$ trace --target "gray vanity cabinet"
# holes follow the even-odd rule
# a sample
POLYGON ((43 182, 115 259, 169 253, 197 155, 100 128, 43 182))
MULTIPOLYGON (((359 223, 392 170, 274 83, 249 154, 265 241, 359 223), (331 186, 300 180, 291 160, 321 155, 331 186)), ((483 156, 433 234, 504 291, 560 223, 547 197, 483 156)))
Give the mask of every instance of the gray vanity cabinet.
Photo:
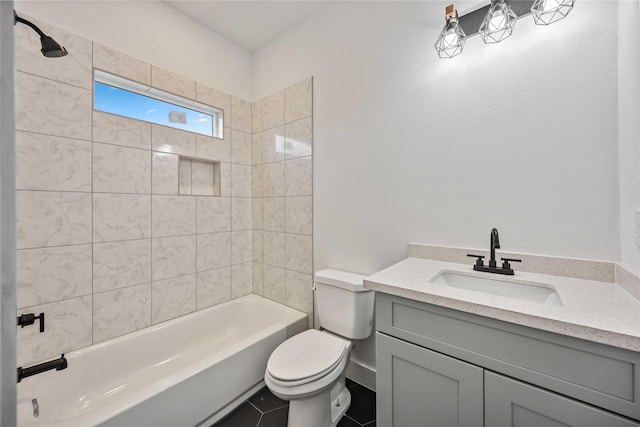
POLYGON ((552 333, 386 294, 376 294, 377 420, 380 427, 440 427, 445 426, 502 427, 591 426, 595 427, 640 426, 640 353, 552 333))
POLYGON ((443 427, 476 426, 478 421, 483 419, 483 369, 403 341, 378 333, 376 339, 377 379, 378 383, 377 396, 378 419, 377 424, 381 426, 413 427, 429 425, 443 427))

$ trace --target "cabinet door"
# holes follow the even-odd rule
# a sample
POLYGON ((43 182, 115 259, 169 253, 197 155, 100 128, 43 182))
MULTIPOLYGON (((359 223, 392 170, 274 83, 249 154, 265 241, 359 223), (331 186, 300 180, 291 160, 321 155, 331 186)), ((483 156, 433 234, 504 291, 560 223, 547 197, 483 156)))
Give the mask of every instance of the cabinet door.
POLYGON ((377 376, 376 382, 377 392, 377 413, 378 427, 432 427, 483 426, 483 369, 472 365, 377 332, 376 340, 377 376))
POLYGON ((489 371, 485 371, 485 427, 564 427, 568 426, 593 427, 638 427, 640 424, 577 401, 512 379, 489 371))

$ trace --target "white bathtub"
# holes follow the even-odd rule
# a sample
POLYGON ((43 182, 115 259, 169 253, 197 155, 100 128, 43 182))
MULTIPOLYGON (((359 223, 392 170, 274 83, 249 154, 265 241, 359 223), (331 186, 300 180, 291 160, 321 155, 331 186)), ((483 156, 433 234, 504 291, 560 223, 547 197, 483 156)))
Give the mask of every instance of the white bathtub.
POLYGON ((308 328, 306 314, 255 295, 248 295, 229 302, 67 354, 68 368, 62 371, 50 371, 24 379, 18 385, 18 426, 116 426, 120 427, 171 426, 194 426, 217 421, 250 394, 261 387, 267 360, 271 352, 285 339, 308 328), (40 415, 34 418, 32 401, 36 397, 40 415))

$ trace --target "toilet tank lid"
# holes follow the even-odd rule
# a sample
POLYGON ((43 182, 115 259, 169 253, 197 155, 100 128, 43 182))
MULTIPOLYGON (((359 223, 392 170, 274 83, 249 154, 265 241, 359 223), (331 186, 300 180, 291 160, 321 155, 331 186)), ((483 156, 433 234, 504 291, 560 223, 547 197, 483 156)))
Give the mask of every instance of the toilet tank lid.
POLYGON ((363 286, 363 280, 368 276, 332 269, 323 269, 325 270, 320 270, 315 273, 315 282, 343 288, 355 292, 372 291, 369 289, 365 289, 363 286))

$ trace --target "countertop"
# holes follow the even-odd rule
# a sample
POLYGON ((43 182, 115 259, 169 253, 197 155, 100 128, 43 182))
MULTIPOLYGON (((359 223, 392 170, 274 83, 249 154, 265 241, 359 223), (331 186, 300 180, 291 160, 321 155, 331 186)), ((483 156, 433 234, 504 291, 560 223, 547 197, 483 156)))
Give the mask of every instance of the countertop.
POLYGON ((615 283, 602 282, 531 273, 523 273, 516 271, 514 276, 508 276, 508 280, 518 280, 541 283, 555 288, 562 302, 562 306, 547 305, 430 283, 431 279, 444 269, 485 275, 489 278, 499 279, 496 274, 474 272, 470 265, 416 258, 407 258, 365 279, 363 287, 380 292, 530 327, 635 351, 640 351, 640 303, 615 283))

